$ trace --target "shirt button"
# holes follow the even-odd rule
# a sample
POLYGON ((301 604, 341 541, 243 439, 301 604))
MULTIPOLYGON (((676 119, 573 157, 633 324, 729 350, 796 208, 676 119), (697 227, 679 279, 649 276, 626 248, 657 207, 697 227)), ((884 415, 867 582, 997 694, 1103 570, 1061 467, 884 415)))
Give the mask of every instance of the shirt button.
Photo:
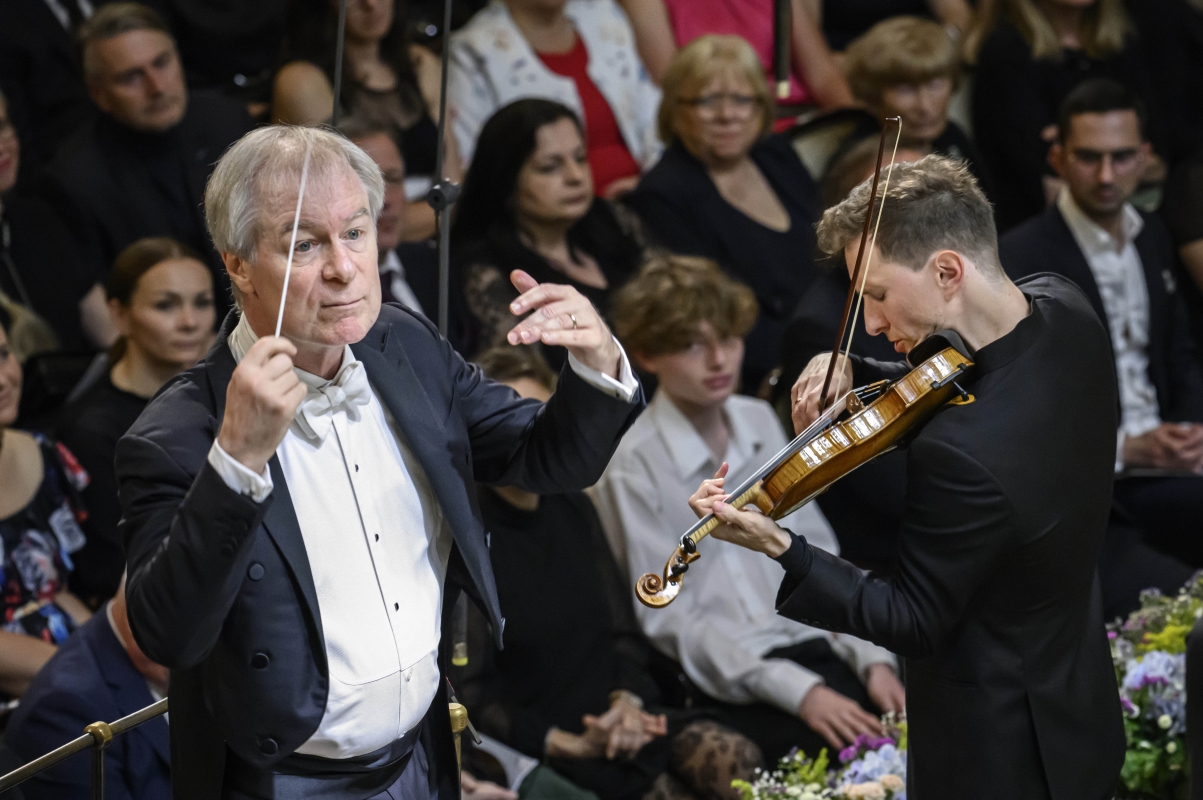
POLYGON ((359 465, 357 464, 354 465, 355 472, 358 472, 359 470, 359 465))
POLYGON ((395 610, 399 610, 399 603, 394 603, 394 608, 395 610))
POLYGON ((376 534, 374 535, 375 541, 379 541, 379 534, 376 534))

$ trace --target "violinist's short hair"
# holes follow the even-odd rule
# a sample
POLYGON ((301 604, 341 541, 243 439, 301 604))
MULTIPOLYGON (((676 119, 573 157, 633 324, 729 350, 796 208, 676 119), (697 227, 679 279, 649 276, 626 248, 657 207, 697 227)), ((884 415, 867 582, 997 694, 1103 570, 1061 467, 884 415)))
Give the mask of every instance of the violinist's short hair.
MULTIPOLYGON (((943 249, 954 250, 970 258, 988 278, 1004 278, 998 254, 998 240, 992 208, 964 161, 932 154, 916 162, 895 164, 884 199, 887 167, 882 170, 876 208, 886 207, 876 239, 881 257, 917 270, 924 266, 933 253, 943 249)), ((845 200, 825 212, 817 228, 818 242, 822 251, 837 259, 842 259, 845 247, 862 233, 872 181, 871 177, 858 185, 845 200)))
MULTIPOLYGON (((230 253, 249 261, 253 259, 262 230, 261 207, 268 193, 279 188, 296 188, 299 184, 307 145, 311 148, 308 186, 345 168, 351 169, 361 181, 367 195, 369 212, 376 221, 383 206, 384 182, 380 168, 363 150, 343 136, 326 128, 284 125, 271 125, 251 131, 229 148, 219 161, 206 186, 204 204, 206 224, 215 248, 221 253, 230 253)), ((235 303, 241 309, 241 299, 237 290, 233 288, 235 303)))
POLYGON ((751 289, 725 274, 715 262, 699 257, 664 254, 652 257, 636 276, 617 292, 612 303, 612 314, 616 334, 627 350, 644 355, 656 355, 684 350, 695 340, 700 322, 708 322, 720 338, 745 336, 751 329, 758 315, 758 303, 751 289))

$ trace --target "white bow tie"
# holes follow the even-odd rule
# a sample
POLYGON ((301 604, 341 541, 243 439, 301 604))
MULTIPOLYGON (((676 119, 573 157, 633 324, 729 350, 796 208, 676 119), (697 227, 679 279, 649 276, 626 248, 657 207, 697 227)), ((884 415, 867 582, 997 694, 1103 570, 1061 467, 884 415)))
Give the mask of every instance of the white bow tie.
POLYGON ((359 407, 369 403, 371 395, 370 387, 362 362, 352 361, 342 367, 331 382, 320 388, 308 387, 307 395, 298 408, 295 420, 307 438, 324 441, 333 423, 334 411, 341 409, 353 420, 359 419, 359 407))

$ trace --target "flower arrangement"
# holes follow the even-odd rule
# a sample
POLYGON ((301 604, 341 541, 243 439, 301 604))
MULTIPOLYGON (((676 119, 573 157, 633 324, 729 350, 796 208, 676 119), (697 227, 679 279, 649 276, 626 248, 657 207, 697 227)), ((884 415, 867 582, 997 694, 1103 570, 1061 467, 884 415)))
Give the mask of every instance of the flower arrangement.
POLYGON ((859 736, 853 744, 839 753, 840 767, 831 768, 827 750, 823 749, 816 758, 810 759, 800 750, 794 750, 779 762, 777 769, 758 771, 752 782, 736 781, 732 784, 739 792, 742 800, 906 800, 906 722, 890 714, 883 717, 884 737, 859 736))
POLYGON ((1121 797, 1171 797, 1185 780, 1185 660, 1186 638, 1196 621, 1203 616, 1203 573, 1197 573, 1175 597, 1168 597, 1153 589, 1142 592, 1140 608, 1124 620, 1108 626, 1112 657, 1120 687, 1120 701, 1123 709, 1127 748, 1121 775, 1121 797))

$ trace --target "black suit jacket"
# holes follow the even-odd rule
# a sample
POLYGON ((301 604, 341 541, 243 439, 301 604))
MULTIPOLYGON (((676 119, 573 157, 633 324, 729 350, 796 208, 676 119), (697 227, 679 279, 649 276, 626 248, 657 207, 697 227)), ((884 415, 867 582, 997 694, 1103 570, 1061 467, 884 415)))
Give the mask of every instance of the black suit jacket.
MULTIPOLYGON (((1032 311, 1012 332, 977 352, 972 404, 944 407, 909 445, 907 498, 899 544, 899 572, 888 582, 815 548, 809 570, 791 570, 778 599, 781 614, 828 630, 855 634, 905 657, 909 730, 908 797, 920 800, 943 798, 1094 800, 1110 796, 1124 758, 1125 741, 1117 687, 1102 619, 1096 565, 1110 510, 1116 428, 1116 386, 1106 334, 1082 293, 1062 277, 1040 276, 1020 284, 1032 301, 1032 311)), ((904 374, 907 367, 857 360, 856 383, 904 374)))
MULTIPOLYGON (((206 359, 168 384, 119 443, 116 460, 124 516, 122 525, 129 570, 127 595, 132 629, 146 655, 170 668, 176 800, 218 797, 226 746, 252 765, 268 768, 303 744, 318 727, 327 702, 328 672, 316 592, 299 525, 277 457, 269 463, 275 491, 260 505, 230 489, 206 461, 224 411, 226 388, 236 365, 226 341, 236 319, 232 313, 206 359)), ((474 483, 517 486, 543 494, 579 489, 597 481, 624 431, 642 407, 642 394, 634 405, 598 392, 566 368, 554 397, 546 404, 522 399, 463 360, 421 315, 386 305, 367 337, 351 347, 425 470, 455 537, 447 578, 449 603, 464 589, 482 605, 500 644, 503 625, 474 483)), ((439 693, 432 704, 428 750, 446 798, 458 791, 445 699, 439 693)))
POLYGON ((101 276, 105 275, 118 254, 132 242, 147 236, 171 236, 187 243, 206 256, 214 276, 219 313, 229 306, 228 282, 219 255, 212 249, 204 223, 202 205, 205 184, 219 158, 229 146, 250 130, 251 124, 244 107, 221 96, 191 92, 184 117, 174 130, 157 138, 131 132, 106 115, 99 116, 66 141, 48 169, 44 190, 80 239, 80 243, 101 276), (172 188, 185 198, 186 211, 171 212, 176 206, 149 167, 147 152, 161 152, 163 160, 178 159, 179 170, 172 170, 172 188))
MULTIPOLYGON (((1203 422, 1203 371, 1192 338, 1184 304, 1177 290, 1175 272, 1176 257, 1172 241, 1162 221, 1155 215, 1141 213, 1145 224, 1135 243, 1144 271, 1149 297, 1149 378, 1156 390, 1161 418, 1166 421, 1186 421, 1203 422)), ((1059 210, 1051 205, 1045 211, 1006 234, 1000 241, 1000 257, 1004 268, 1013 279, 1041 272, 1052 272, 1070 279, 1083 290, 1101 321, 1107 319, 1097 284, 1086 260, 1059 210)))
MULTIPOLYGON (((86 725, 99 720, 110 722, 133 713, 154 702, 144 677, 138 672, 113 631, 103 608, 70 637, 36 676, 10 721, 6 733, 6 746, 30 761, 79 736, 86 725)), ((166 718, 158 717, 113 740, 105 752, 106 796, 112 800, 171 800, 169 733, 166 718)), ((92 797, 90 759, 76 756, 36 776, 21 787, 28 800, 88 800, 92 797)))

